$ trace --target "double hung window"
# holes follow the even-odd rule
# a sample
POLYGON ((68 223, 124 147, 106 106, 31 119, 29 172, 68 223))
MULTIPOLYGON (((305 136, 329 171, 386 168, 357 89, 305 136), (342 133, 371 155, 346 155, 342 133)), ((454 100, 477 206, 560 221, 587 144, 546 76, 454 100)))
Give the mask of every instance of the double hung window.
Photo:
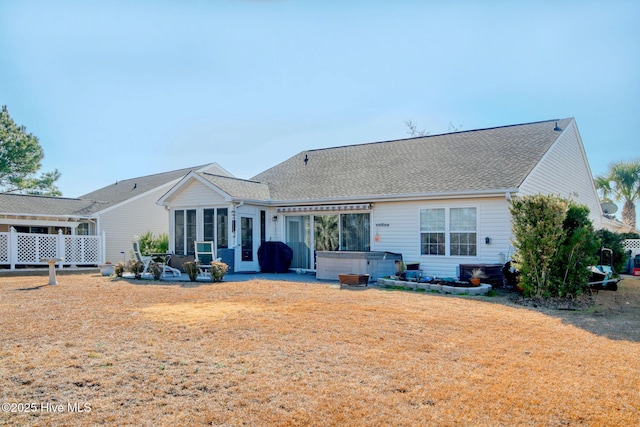
POLYGON ((420 209, 421 255, 452 256, 477 256, 477 209, 472 207, 463 208, 444 208, 420 209))

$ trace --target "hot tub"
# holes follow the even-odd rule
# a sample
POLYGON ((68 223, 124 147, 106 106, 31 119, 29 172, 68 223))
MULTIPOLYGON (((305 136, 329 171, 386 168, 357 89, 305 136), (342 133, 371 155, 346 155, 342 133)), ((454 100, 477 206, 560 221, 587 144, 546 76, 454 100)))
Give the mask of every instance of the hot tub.
POLYGON ((316 278, 323 280, 339 280, 339 274, 369 274, 370 280, 375 281, 380 277, 392 275, 396 273, 395 261, 402 261, 402 255, 397 253, 378 251, 361 252, 341 251, 318 251, 316 254, 316 278))

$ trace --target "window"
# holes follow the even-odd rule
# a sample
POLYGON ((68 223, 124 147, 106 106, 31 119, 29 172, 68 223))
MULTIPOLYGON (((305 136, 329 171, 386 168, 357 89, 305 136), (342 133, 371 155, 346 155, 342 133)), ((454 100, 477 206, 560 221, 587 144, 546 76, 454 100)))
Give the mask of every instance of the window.
POLYGON ((445 250, 445 211, 442 207, 437 209, 420 209, 420 216, 421 242, 421 254, 426 255, 446 255, 445 250))
POLYGON ((217 208, 216 213, 217 245, 218 249, 224 248, 228 248, 228 208, 217 208))
POLYGON ((327 251, 333 251, 337 250, 346 251, 370 251, 370 215, 367 213, 354 213, 352 214, 326 215, 318 215, 314 216, 314 226, 315 232, 314 237, 316 250, 327 251))
POLYGON ((451 241, 450 252, 452 256, 476 256, 477 252, 476 214, 476 208, 450 208, 450 231, 451 241))
POLYGON ((79 235, 89 235, 89 224, 87 223, 79 223, 76 229, 76 234, 79 235))
POLYGON ((447 255, 446 249, 449 242, 449 256, 477 256, 477 217, 476 208, 465 208, 450 208, 447 222, 446 208, 426 209, 420 209, 421 254, 443 256, 447 255))
POLYGON ((175 254, 194 254, 195 249, 194 246, 194 242, 196 239, 196 209, 190 210, 176 210, 174 216, 175 254))
POLYGON ((369 214, 355 213, 353 214, 341 214, 341 250, 346 251, 370 251, 370 225, 369 214))

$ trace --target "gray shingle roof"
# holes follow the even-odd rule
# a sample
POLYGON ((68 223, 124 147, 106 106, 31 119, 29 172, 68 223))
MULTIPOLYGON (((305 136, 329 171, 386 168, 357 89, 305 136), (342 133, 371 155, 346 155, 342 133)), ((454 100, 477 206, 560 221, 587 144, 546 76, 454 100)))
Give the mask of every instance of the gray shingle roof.
POLYGON ((269 189, 266 184, 252 181, 201 172, 197 174, 203 178, 234 198, 248 200, 256 200, 265 201, 270 198, 269 189))
POLYGON ((114 205, 136 196, 183 177, 191 171, 198 170, 206 165, 198 166, 145 176, 118 181, 110 185, 80 196, 81 199, 88 199, 106 203, 106 206, 114 205))
POLYGON ((274 201, 315 200, 377 196, 477 192, 517 188, 541 159, 562 132, 554 130, 556 122, 561 129, 565 129, 573 119, 564 119, 398 140, 304 151, 252 178, 269 186, 271 197, 274 201))
POLYGON ((8 214, 12 215, 21 214, 31 215, 85 217, 108 206, 108 204, 85 199, 40 196, 13 194, 0 194, 0 214, 8 214))

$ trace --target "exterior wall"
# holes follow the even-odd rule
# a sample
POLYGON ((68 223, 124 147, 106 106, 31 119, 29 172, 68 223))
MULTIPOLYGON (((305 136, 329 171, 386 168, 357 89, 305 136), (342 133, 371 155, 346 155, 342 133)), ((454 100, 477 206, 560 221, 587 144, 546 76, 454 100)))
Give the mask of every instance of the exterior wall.
POLYGON ((234 251, 233 271, 237 272, 244 271, 259 271, 257 254, 260 244, 260 210, 267 210, 266 227, 266 241, 271 239, 270 232, 275 226, 271 224, 275 222, 269 214, 269 209, 248 204, 233 203, 226 199, 223 195, 200 182, 194 179, 183 187, 169 202, 169 210, 167 216, 170 241, 170 248, 174 248, 174 212, 178 209, 196 209, 196 240, 203 240, 203 211, 207 208, 229 208, 229 248, 234 251), (253 238, 253 262, 242 262, 241 258, 240 223, 240 216, 247 216, 253 218, 254 231, 253 238), (236 222, 236 231, 232 230, 234 218, 236 222))
POLYGON ((173 208, 179 207, 180 208, 203 206, 215 206, 224 204, 228 204, 223 195, 216 192, 202 183, 194 179, 178 192, 170 201, 170 207, 173 208))
POLYGON ((511 225, 507 199, 497 198, 454 200, 436 200, 388 203, 376 203, 372 210, 371 225, 371 233, 372 251, 388 251, 402 254, 405 262, 420 262, 420 268, 425 275, 441 277, 454 277, 458 275, 459 264, 494 264, 501 263, 512 253, 511 238, 511 225), (420 255, 420 209, 429 208, 450 208, 452 207, 476 207, 478 226, 477 234, 478 242, 477 257, 420 255), (490 237, 491 243, 485 244, 485 237, 490 237), (377 232, 379 240, 374 240, 377 232))
POLYGON ((166 188, 161 188, 134 199, 130 200, 114 208, 101 213, 98 220, 100 229, 105 232, 106 247, 105 260, 115 263, 123 260, 123 251, 125 260, 132 258, 132 243, 137 235, 150 231, 156 234, 168 233, 169 227, 166 208, 155 203, 166 192, 166 188))
POLYGON ((575 121, 572 121, 570 126, 565 129, 554 145, 522 184, 520 188, 522 195, 543 194, 555 194, 561 197, 570 199, 587 206, 590 210, 590 217, 595 229, 603 229, 601 207, 591 172, 575 121))

